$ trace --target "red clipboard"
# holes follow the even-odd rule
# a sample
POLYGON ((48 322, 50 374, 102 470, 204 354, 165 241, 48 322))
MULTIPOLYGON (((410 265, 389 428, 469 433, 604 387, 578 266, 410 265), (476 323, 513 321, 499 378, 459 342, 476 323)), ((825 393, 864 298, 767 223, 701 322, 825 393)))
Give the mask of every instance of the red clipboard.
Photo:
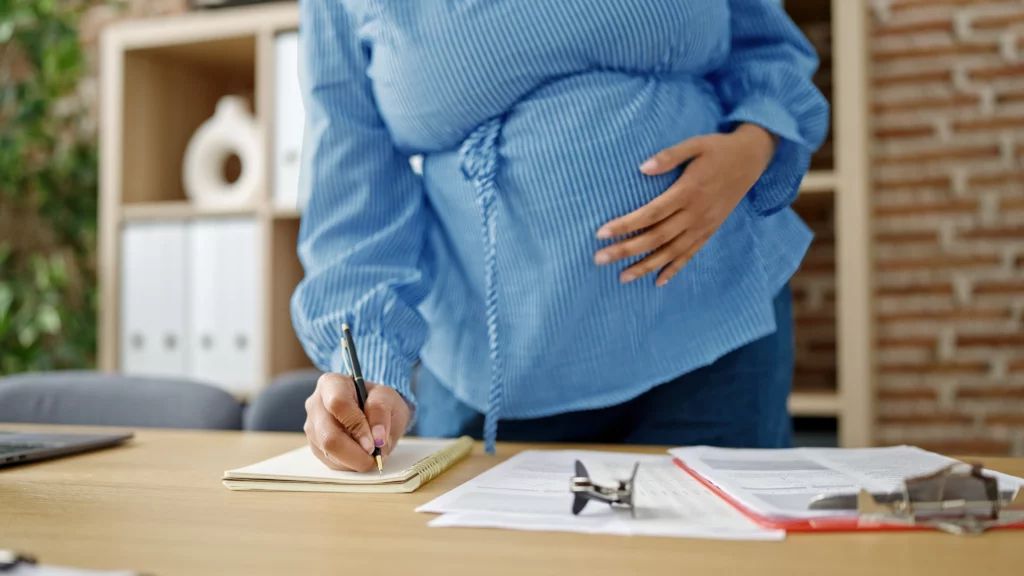
MULTIPOLYGON (((804 532, 897 531, 928 531, 934 529, 926 526, 915 526, 899 524, 884 524, 875 522, 865 523, 855 516, 831 517, 808 519, 778 519, 761 516, 741 504, 714 484, 690 468, 680 459, 673 457, 674 463, 750 520, 765 528, 790 532, 804 532)), ((1024 529, 1024 522, 993 527, 990 530, 1012 529, 1017 530, 1024 529)))

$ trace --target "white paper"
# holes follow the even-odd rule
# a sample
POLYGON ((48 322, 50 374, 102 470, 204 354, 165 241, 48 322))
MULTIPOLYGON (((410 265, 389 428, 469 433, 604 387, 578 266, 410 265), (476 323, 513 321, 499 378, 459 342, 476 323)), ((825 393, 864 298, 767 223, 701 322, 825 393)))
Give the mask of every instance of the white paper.
POLYGON ((432 440, 407 438, 402 440, 384 460, 386 473, 382 476, 375 470, 368 472, 337 471, 329 468, 317 459, 308 445, 249 466, 226 472, 224 477, 235 479, 239 478, 252 479, 311 481, 330 482, 352 484, 377 484, 407 480, 410 476, 409 469, 418 462, 447 447, 453 440, 432 440))
MULTIPOLYGON (((889 492, 899 489, 905 478, 934 472, 956 461, 950 458, 909 446, 896 446, 881 448, 855 449, 826 449, 800 448, 784 450, 729 449, 702 447, 672 449, 670 453, 682 461, 695 472, 756 513, 773 518, 808 518, 856 515, 856 511, 808 510, 811 500, 819 495, 853 493, 863 488, 871 492, 889 492)), ((1000 478, 1000 489, 1017 489, 1023 481, 1006 475, 991 473, 1000 478)))
POLYGON ((743 516, 675 465, 670 456, 586 451, 525 451, 496 466, 472 480, 420 507, 417 511, 445 514, 429 524, 436 527, 459 526, 611 534, 692 537, 757 540, 781 540, 785 532, 763 529, 743 516), (568 488, 576 459, 583 462, 595 483, 608 484, 628 477, 635 463, 641 462, 635 482, 636 519, 625 509, 613 509, 601 502, 590 502, 578 517, 571 514, 573 496, 568 488))

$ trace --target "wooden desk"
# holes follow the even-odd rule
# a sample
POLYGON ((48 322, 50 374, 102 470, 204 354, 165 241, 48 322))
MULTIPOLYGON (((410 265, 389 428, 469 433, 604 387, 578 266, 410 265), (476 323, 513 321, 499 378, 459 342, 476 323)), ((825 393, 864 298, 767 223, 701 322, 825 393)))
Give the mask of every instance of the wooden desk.
MULTIPOLYGON (((90 568, 133 569, 159 576, 186 575, 337 574, 378 576, 436 574, 617 575, 621 574, 896 575, 1024 574, 1024 532, 991 533, 975 538, 923 533, 791 535, 781 544, 458 529, 428 529, 429 515, 413 513, 414 508, 528 446, 501 445, 498 458, 485 456, 478 447, 473 456, 416 493, 405 495, 364 495, 230 492, 220 484, 222 471, 262 460, 303 444, 300 435, 140 430, 134 442, 126 447, 0 471, 0 545, 36 555, 44 562, 90 568)), ((989 468, 1024 476, 1024 460, 989 459, 989 468)), ((28 427, 0 425, 0 430, 28 427)))

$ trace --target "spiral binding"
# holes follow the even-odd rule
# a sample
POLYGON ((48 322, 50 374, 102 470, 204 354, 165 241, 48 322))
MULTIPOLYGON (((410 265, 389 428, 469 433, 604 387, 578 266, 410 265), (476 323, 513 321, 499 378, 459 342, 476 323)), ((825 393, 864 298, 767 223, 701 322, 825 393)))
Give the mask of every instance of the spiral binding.
POLYGON ((442 450, 410 467, 414 474, 420 477, 422 485, 427 483, 462 459, 471 454, 473 443, 472 437, 463 436, 442 450))

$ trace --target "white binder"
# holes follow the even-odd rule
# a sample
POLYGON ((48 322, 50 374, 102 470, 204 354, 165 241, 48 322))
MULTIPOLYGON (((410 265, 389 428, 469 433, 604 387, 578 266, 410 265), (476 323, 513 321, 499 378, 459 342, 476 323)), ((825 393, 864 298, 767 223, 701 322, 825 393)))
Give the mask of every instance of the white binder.
POLYGON ((298 41, 297 34, 293 32, 280 34, 275 39, 275 84, 274 169, 274 207, 285 209, 299 209, 299 172, 305 115, 299 82, 298 51, 298 41))
POLYGON ((263 282, 259 224, 253 219, 230 218, 195 221, 191 227, 190 252, 189 317, 190 335, 189 373, 194 379, 220 386, 233 393, 253 393, 260 385, 260 362, 263 346, 260 299, 263 282))
POLYGON ((182 377, 187 376, 186 323, 186 285, 187 281, 186 248, 186 225, 182 222, 147 222, 126 224, 122 232, 120 276, 120 314, 119 351, 121 370, 129 374, 157 376, 182 377))

